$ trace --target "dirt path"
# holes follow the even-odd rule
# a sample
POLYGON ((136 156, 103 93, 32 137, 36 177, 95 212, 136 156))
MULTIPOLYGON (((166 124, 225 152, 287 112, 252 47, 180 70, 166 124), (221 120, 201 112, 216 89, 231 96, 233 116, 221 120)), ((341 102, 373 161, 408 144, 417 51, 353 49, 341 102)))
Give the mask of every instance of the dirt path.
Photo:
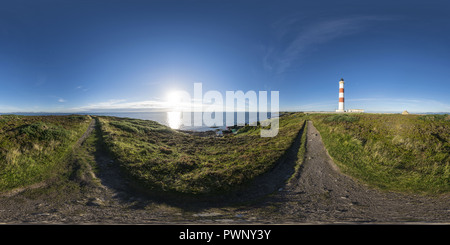
POLYGON ((320 134, 313 125, 312 122, 308 122, 307 139, 307 150, 305 156, 305 161, 301 169, 300 176, 294 186, 288 188, 283 192, 277 195, 278 201, 282 202, 281 212, 287 216, 293 222, 394 222, 450 222, 450 200, 449 195, 438 198, 434 198, 415 195, 408 195, 389 192, 383 192, 370 188, 339 172, 337 167, 329 156, 323 144, 320 134))
MULTIPOLYGON (((243 203, 231 205, 219 202, 215 205, 210 205, 206 202, 187 202, 182 199, 170 200, 140 193, 130 186, 128 181, 121 175, 117 165, 102 148, 101 142, 97 142, 93 151, 86 153, 95 161, 97 171, 87 167, 87 178, 80 182, 74 181, 52 186, 46 186, 10 196, 0 197, 0 223, 11 223, 128 224, 142 223, 161 224, 210 224, 303 223, 375 222, 384 223, 411 222, 427 222, 450 223, 450 196, 435 198, 381 192, 367 187, 340 173, 326 152, 318 132, 310 122, 307 124, 307 149, 304 162, 298 176, 287 185, 281 181, 293 173, 299 144, 300 134, 284 160, 273 172, 257 181, 257 185, 247 189, 247 193, 241 193, 243 203), (273 193, 266 196, 268 190, 273 193)), ((95 125, 91 124, 83 140, 92 134, 99 139, 99 130, 94 130, 95 125)))

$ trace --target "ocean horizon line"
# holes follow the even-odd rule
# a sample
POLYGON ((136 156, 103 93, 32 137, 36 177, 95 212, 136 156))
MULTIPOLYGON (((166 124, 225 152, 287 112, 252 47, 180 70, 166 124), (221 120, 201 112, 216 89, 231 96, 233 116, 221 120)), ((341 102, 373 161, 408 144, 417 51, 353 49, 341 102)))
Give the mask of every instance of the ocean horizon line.
MULTIPOLYGON (((35 114, 61 115, 74 115, 78 114, 85 115, 95 114, 114 113, 158 113, 177 112, 181 111, 168 110, 160 111, 134 111, 136 110, 124 111, 120 110, 120 111, 109 110, 107 111, 86 111, 68 112, 64 112, 58 111, 60 112, 44 111, 24 111, 4 112, 0 112, 0 115, 7 115, 12 114, 12 115, 35 114)), ((224 113, 273 113, 269 111, 185 111, 188 113, 200 113, 198 112, 207 113, 221 112, 224 113)), ((334 109, 333 111, 316 110, 281 110, 277 113, 295 112, 314 113, 335 113, 334 109)), ((442 112, 423 112, 407 111, 411 114, 450 114, 450 112, 440 111, 442 112)), ((402 113, 402 111, 366 111, 362 113, 402 113)), ((350 113, 356 113, 354 112, 347 112, 350 113)), ((183 111, 180 112, 183 113, 183 111)))

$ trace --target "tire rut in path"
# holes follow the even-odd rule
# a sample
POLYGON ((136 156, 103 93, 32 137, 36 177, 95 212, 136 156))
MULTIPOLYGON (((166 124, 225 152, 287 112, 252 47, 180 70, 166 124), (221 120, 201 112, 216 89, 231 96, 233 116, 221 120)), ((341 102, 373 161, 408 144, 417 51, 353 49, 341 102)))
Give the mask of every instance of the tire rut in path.
POLYGON ((89 127, 93 127, 87 132, 86 139, 91 133, 96 134, 97 141, 95 144, 95 151, 91 153, 94 157, 95 161, 95 166, 98 170, 96 174, 88 163, 88 173, 97 184, 91 186, 93 189, 85 194, 89 198, 88 205, 99 206, 108 206, 112 208, 121 209, 128 207, 129 203, 144 198, 143 194, 138 192, 133 188, 130 185, 129 181, 123 175, 118 165, 106 151, 104 144, 101 140, 102 137, 97 120, 94 120, 94 123, 89 127))

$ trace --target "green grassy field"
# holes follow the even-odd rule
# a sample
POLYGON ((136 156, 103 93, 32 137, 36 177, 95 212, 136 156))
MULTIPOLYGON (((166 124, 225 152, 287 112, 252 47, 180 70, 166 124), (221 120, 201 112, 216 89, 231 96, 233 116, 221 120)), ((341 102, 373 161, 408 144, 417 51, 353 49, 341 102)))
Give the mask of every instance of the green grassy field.
POLYGON ((445 193, 450 191, 450 115, 426 115, 374 114, 315 114, 310 116, 315 126, 320 132, 327 150, 343 172, 355 177, 371 185, 384 189, 406 192, 433 194, 445 193))
MULTIPOLYGON (((315 126, 320 132, 327 150, 343 172, 370 185, 387 190, 431 194, 449 193, 450 187, 450 115, 350 114, 320 114, 286 113, 280 119, 280 127, 278 135, 272 138, 260 137, 260 127, 247 126, 238 130, 238 134, 221 137, 202 137, 176 131, 153 121, 112 117, 97 117, 100 131, 89 139, 101 140, 94 144, 90 144, 91 150, 102 145, 112 154, 126 174, 148 190, 192 194, 211 194, 224 192, 249 183, 256 177, 271 170, 292 144, 306 120, 312 120, 315 126)), ((72 151, 74 145, 87 128, 91 118, 87 116, 28 116, 2 115, 0 119, 0 192, 5 191, 43 181, 53 176, 70 171, 67 165, 71 162, 89 162, 93 167, 96 160, 72 151)), ((302 143, 298 153, 298 168, 305 153, 305 132, 301 139, 302 143)), ((80 173, 77 178, 83 179, 80 173)))
POLYGON ((0 191, 4 191, 42 181, 62 171, 66 163, 64 159, 70 152, 72 147, 85 131, 90 123, 90 116, 28 116, 2 115, 0 118, 0 191))
POLYGON ((227 136, 220 138, 195 136, 176 131, 152 121, 109 117, 100 117, 99 121, 104 135, 104 141, 110 151, 120 163, 123 170, 129 175, 147 188, 152 190, 194 194, 206 194, 232 190, 233 188, 247 183, 256 177, 270 170, 292 144, 299 132, 305 121, 304 113, 288 114, 280 118, 280 128, 277 136, 272 138, 259 137, 260 128, 254 127, 245 127, 239 130, 237 135, 227 136))

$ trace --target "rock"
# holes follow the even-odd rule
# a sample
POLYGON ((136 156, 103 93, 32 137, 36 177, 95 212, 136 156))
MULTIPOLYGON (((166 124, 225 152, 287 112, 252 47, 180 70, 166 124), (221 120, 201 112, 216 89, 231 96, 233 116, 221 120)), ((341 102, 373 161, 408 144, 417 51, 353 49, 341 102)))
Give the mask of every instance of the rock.
POLYGON ((214 212, 210 212, 212 213, 201 213, 193 214, 193 216, 198 217, 208 217, 221 216, 222 214, 214 212))
POLYGON ((219 219, 215 220, 216 222, 227 223, 231 223, 236 222, 234 220, 230 219, 219 219))
POLYGON ((87 203, 88 206, 103 206, 105 205, 104 201, 99 198, 96 197, 94 198, 89 199, 89 201, 87 203))
POLYGON ((38 213, 34 215, 45 216, 49 216, 52 214, 48 213, 38 213))

